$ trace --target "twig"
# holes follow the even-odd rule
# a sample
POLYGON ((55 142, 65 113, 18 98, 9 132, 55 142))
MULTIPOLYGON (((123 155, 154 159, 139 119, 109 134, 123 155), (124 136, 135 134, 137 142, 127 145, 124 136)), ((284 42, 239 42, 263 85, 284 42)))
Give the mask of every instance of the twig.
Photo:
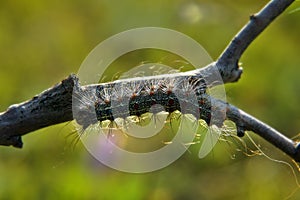
POLYGON ((245 131, 251 131, 257 134, 263 138, 267 141, 275 146, 284 152, 291 157, 297 162, 300 162, 300 143, 292 140, 288 138, 273 128, 252 116, 230 104, 227 104, 227 118, 234 122, 236 125, 237 129, 237 133, 239 136, 243 136, 245 131))
POLYGON ((236 35, 225 49, 218 59, 216 65, 218 68, 223 79, 224 83, 237 81, 240 77, 242 73, 242 69, 239 65, 239 60, 244 52, 250 44, 270 23, 278 16, 290 5, 295 1, 293 0, 272 0, 259 12, 250 16, 250 20, 236 35))
MULTIPOLYGON (((78 87, 78 80, 75 75, 71 75, 59 84, 45 91, 39 95, 28 101, 20 104, 10 106, 6 112, 0 114, 0 145, 11 145, 17 147, 22 147, 21 136, 35 130, 56 124, 72 120, 72 97, 73 87, 78 87)), ((294 1, 292 0, 273 0, 268 4, 257 14, 251 16, 249 22, 234 38, 216 62, 211 64, 197 71, 204 75, 207 80, 211 75, 211 69, 217 67, 223 79, 224 83, 237 81, 242 73, 242 69, 238 66, 238 62, 242 54, 253 40, 279 15, 294 1)), ((300 162, 299 144, 284 136, 274 129, 263 123, 257 119, 233 106, 225 102, 218 100, 213 100, 218 102, 215 105, 222 107, 226 106, 226 110, 227 118, 236 123, 238 135, 242 136, 246 130, 253 131, 280 149, 298 162, 300 162)))

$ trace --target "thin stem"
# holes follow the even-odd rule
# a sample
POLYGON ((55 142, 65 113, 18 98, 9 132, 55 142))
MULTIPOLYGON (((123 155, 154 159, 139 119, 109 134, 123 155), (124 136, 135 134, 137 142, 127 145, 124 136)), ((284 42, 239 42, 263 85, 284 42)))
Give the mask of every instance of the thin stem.
POLYGON ((242 72, 242 68, 237 65, 243 53, 259 34, 278 16, 290 5, 295 1, 293 0, 272 0, 260 11, 256 14, 250 16, 250 21, 237 33, 229 44, 225 49, 218 59, 216 64, 223 78, 224 83, 237 81, 239 79, 242 72))

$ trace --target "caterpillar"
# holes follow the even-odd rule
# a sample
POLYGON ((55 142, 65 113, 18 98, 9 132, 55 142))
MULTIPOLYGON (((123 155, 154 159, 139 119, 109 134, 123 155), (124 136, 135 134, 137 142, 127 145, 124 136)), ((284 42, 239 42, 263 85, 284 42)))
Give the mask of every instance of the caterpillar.
POLYGON ((140 117, 144 114, 149 112, 154 114, 164 111, 170 114, 178 110, 183 114, 192 114, 197 120, 202 119, 209 125, 214 124, 218 126, 222 125, 225 118, 224 111, 217 110, 212 106, 211 99, 207 91, 209 85, 201 76, 193 74, 170 74, 152 77, 144 77, 119 80, 107 83, 91 85, 84 87, 75 87, 77 91, 74 91, 73 106, 73 116, 77 123, 82 126, 83 130, 95 123, 108 120, 111 122, 118 118, 126 119, 131 116, 135 116, 140 117), (211 120, 213 114, 216 119, 211 120))

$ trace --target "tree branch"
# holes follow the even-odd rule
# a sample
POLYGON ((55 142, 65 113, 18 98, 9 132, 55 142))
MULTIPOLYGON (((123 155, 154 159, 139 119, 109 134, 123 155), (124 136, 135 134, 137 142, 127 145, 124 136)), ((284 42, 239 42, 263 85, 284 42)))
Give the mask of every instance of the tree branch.
POLYGON ((236 35, 222 53, 217 60, 216 65, 218 68, 223 79, 224 83, 237 81, 240 77, 242 73, 242 69, 238 63, 240 58, 244 52, 251 43, 271 22, 278 16, 290 5, 295 1, 293 0, 272 0, 260 11, 256 14, 250 15, 250 20, 236 35))
MULTIPOLYGON (((90 90, 91 91, 99 85, 89 85, 81 87, 79 84, 78 79, 75 75, 70 75, 70 76, 57 85, 45 91, 26 102, 19 104, 10 106, 6 112, 0 114, 0 145, 12 145, 16 147, 22 147, 21 136, 35 130, 60 123, 70 121, 73 119, 72 108, 72 98, 73 88, 76 91, 90 90)), ((245 131, 253 131, 277 147, 297 161, 300 161, 300 151, 297 143, 291 140, 272 128, 255 118, 234 106, 220 100, 214 99, 211 96, 215 110, 220 110, 226 108, 226 117, 236 124, 238 135, 243 136, 245 131)))
MULTIPOLYGON (((245 131, 251 131, 257 134, 263 138, 267 141, 275 146, 291 157, 297 162, 300 162, 300 143, 292 140, 288 138, 273 128, 262 122, 254 117, 239 109, 233 106, 234 105, 227 104, 227 118, 234 122, 236 124, 238 137, 239 136, 243 136, 245 131)), ((224 102, 220 102, 221 105, 224 102)))
MULTIPOLYGON (((78 79, 75 75, 71 75, 60 83, 36 96, 26 102, 10 106, 6 111, 0 114, 0 145, 12 146, 22 148, 21 136, 35 130, 45 127, 64 122, 69 121, 73 119, 72 110, 72 95, 74 87, 80 87, 78 79)), ((242 54, 253 40, 279 15, 294 1, 292 0, 273 0, 268 4, 257 14, 251 16, 249 22, 233 39, 216 62, 211 64, 206 67, 199 70, 195 70, 196 73, 204 74, 206 78, 211 76, 211 69, 217 67, 223 79, 224 83, 237 81, 242 73, 242 69, 238 66, 238 62, 242 54)), ((236 123, 237 127, 237 134, 242 137, 245 131, 253 131, 280 149, 298 162, 300 162, 299 144, 291 140, 272 128, 257 119, 235 107, 223 101, 212 99, 215 103, 216 107, 222 108, 226 107, 226 117, 236 123)))
POLYGON ((22 146, 21 136, 35 130, 45 127, 64 122, 73 120, 72 111, 72 96, 73 88, 74 84, 77 79, 75 75, 71 75, 60 83, 49 89, 34 97, 30 100, 19 104, 15 104, 9 107, 6 112, 0 113, 0 145, 10 145, 21 148, 22 146))

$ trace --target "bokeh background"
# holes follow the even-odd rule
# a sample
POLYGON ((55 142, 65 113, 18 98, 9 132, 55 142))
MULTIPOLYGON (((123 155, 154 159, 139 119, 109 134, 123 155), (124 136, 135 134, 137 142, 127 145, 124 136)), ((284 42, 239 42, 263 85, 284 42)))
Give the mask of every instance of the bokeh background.
MULTIPOLYGON (((115 34, 132 28, 148 26, 157 26, 173 29, 188 35, 203 45, 215 60, 237 31, 247 22, 250 15, 258 11, 268 1, 254 0, 235 1, 231 0, 184 0, 144 1, 130 0, 120 1, 98 0, 83 1, 77 0, 58 1, 20 0, 3 0, 0 4, 0 111, 5 111, 9 105, 27 100, 58 82, 71 73, 76 73, 85 57, 98 43, 115 34)), ((0 199, 156 199, 283 199, 292 194, 291 199, 300 199, 300 193, 290 166, 269 160, 264 156, 249 156, 237 151, 235 145, 219 144, 209 156, 202 160, 197 157, 199 146, 193 145, 187 153, 171 165, 161 170, 145 174, 129 174, 116 171, 102 165, 91 157, 80 142, 74 146, 72 142, 72 136, 68 137, 74 128, 69 124, 65 123, 33 132, 23 137, 24 148, 20 150, 12 147, 0 147, 0 199)), ((300 10, 300 2, 296 2, 253 42, 241 59, 244 69, 244 74, 238 83, 226 85, 227 97, 229 101, 274 127, 290 137, 296 136, 300 129, 300 108, 298 103, 300 99, 299 78, 300 10)), ((253 134, 249 133, 265 152, 273 158, 286 161, 294 166, 291 160, 275 148, 253 134)), ((139 60, 132 56, 127 59, 139 60)))

